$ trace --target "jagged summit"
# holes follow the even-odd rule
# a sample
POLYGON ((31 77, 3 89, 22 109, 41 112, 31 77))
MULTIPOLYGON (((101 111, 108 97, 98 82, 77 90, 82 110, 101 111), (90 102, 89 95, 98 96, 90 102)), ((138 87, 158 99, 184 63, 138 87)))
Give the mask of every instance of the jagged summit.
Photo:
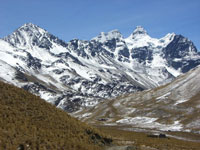
POLYGON ((128 37, 127 38, 128 40, 136 42, 139 40, 140 40, 144 41, 142 43, 146 41, 152 41, 153 38, 150 37, 145 29, 141 26, 136 26, 136 27, 132 34, 128 37), (144 40, 145 37, 146 40, 144 40))
POLYGON ((41 37, 45 36, 50 33, 43 29, 38 26, 31 23, 27 23, 23 25, 17 29, 11 34, 3 38, 3 40, 7 41, 10 44, 14 46, 20 46, 21 48, 24 47, 30 47, 34 45, 37 40, 39 43, 39 38, 41 41, 41 37))
POLYGON ((106 33, 105 32, 101 32, 97 37, 92 38, 92 40, 95 40, 103 43, 104 42, 108 40, 116 39, 120 39, 123 38, 122 34, 116 29, 114 30, 112 30, 106 33))
POLYGON ((20 34, 21 35, 25 33, 29 35, 27 36, 32 36, 36 34, 39 35, 37 34, 41 34, 48 33, 46 30, 35 24, 31 23, 26 23, 24 24, 15 30, 14 32, 9 35, 3 38, 6 39, 9 37, 10 38, 9 36, 13 36, 17 34, 20 34))
POLYGON ((28 90, 33 93, 40 96, 50 102, 61 108, 71 112, 77 110, 82 107, 96 105, 101 99, 110 98, 123 94, 156 87, 169 82, 182 73, 186 72, 200 64, 200 54, 198 54, 192 42, 183 37, 172 34, 170 34, 160 39, 152 38, 148 35, 145 29, 140 26, 137 27, 130 38, 123 38, 122 34, 117 30, 113 30, 107 33, 102 32, 99 36, 87 41, 76 39, 66 43, 38 26, 31 23, 26 23, 10 35, 0 41, 0 78, 28 90))
MULTIPOLYGON (((92 40, 95 40, 103 43, 104 42, 108 40, 117 39, 123 38, 123 35, 116 29, 111 31, 110 31, 106 33, 105 32, 101 32, 97 37, 92 38, 92 40)), ((133 32, 128 38, 130 39, 134 39, 141 36, 148 35, 147 31, 141 26, 136 26, 135 30, 133 32)))
POLYGON ((141 26, 136 26, 135 30, 134 30, 133 34, 147 34, 147 31, 141 26))
POLYGON ((33 49, 33 47, 37 47, 49 49, 52 48, 54 42, 65 47, 68 45, 63 41, 60 39, 59 39, 44 29, 40 27, 37 25, 30 23, 26 23, 20 27, 11 34, 3 38, 3 40, 7 42, 13 46, 20 48, 33 49))
POLYGON ((144 36, 148 36, 148 34, 146 30, 141 26, 136 26, 135 30, 133 32, 129 37, 131 39, 139 38, 144 36))
POLYGON ((41 28, 37 25, 35 24, 28 22, 30 23, 26 23, 19 28, 23 28, 28 27, 37 28, 41 28))
POLYGON ((42 34, 48 31, 46 31, 46 30, 40 27, 39 26, 32 23, 25 23, 25 24, 18 28, 14 33, 17 32, 22 32, 33 33, 37 33, 38 35, 38 33, 42 34))

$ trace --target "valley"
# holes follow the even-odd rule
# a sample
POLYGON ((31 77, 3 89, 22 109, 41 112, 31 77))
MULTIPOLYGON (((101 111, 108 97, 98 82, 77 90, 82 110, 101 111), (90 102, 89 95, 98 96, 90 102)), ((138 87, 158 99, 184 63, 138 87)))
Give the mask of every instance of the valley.
POLYGON ((113 146, 109 146, 106 150, 157 150, 198 150, 200 145, 200 141, 199 143, 200 138, 199 134, 195 134, 180 132, 157 132, 159 131, 154 132, 142 130, 138 131, 123 130, 121 127, 105 126, 101 127, 99 127, 100 130, 110 134, 113 138, 113 146), (160 135, 158 134, 162 133, 166 134, 166 138, 162 138, 151 136, 154 135, 160 135), (191 138, 192 139, 194 140, 192 142, 191 138))
POLYGON ((200 68, 198 67, 185 74, 180 76, 172 82, 160 87, 153 89, 120 96, 114 99, 102 102, 96 106, 73 113, 75 114, 73 115, 83 121, 93 124, 112 126, 127 126, 135 128, 153 129, 163 131, 179 131, 188 132, 199 133, 199 120, 200 112, 199 108, 200 88, 198 81, 200 80, 200 68))
POLYGON ((151 37, 143 27, 137 26, 133 32, 128 37, 124 37, 118 30, 113 30, 107 33, 103 32, 90 40, 85 40, 73 39, 67 43, 40 27, 31 23, 26 23, 4 38, 0 39, 0 73, 1 103, 0 134, 5 136, 0 136, 0 148, 5 149, 14 149, 22 147, 28 149, 62 149, 86 149, 125 150, 183 150, 198 150, 200 146, 200 66, 200 53, 192 42, 187 38, 182 35, 178 35, 174 33, 169 33, 159 39, 151 37))

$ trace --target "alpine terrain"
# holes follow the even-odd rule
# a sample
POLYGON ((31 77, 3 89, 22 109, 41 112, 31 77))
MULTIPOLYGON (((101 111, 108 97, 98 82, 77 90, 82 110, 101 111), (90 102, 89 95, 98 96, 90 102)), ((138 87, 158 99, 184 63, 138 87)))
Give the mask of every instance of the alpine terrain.
POLYGON ((93 124, 103 125, 116 126, 129 130, 134 128, 134 129, 138 130, 142 128, 147 129, 159 131, 178 131, 194 133, 200 133, 200 83, 199 85, 200 77, 200 66, 196 68, 191 70, 185 74, 179 76, 175 80, 168 84, 153 89, 120 96, 111 100, 105 101, 99 104, 95 108, 89 108, 75 114, 83 120, 93 124))
MULTIPOLYGON (((68 42, 65 42, 36 25, 28 23, 19 28, 11 34, 1 39, 0 40, 0 79, 4 81, 15 85, 24 89, 69 112, 73 112, 83 108, 95 106, 104 99, 115 98, 120 95, 145 90, 144 93, 152 93, 147 89, 152 89, 170 82, 180 75, 187 72, 193 68, 200 64, 200 55, 193 43, 188 39, 181 35, 177 35, 173 33, 168 34, 162 38, 158 39, 150 37, 145 29, 138 25, 128 38, 124 38, 120 31, 114 30, 107 33, 102 32, 96 37, 88 41, 74 39, 68 42)), ((170 103, 173 101, 162 101, 163 98, 174 94, 169 90, 159 92, 158 96, 162 96, 157 103, 170 103)), ((122 123, 138 118, 121 118, 117 123, 122 123)), ((151 119, 151 123, 157 119, 156 110, 145 117, 150 117, 153 112, 156 116, 151 119)), ((148 94, 149 99, 157 101, 155 97, 148 94)), ((169 115, 163 111, 163 119, 169 115)), ((154 108, 151 107, 144 111, 149 111, 154 108)), ((186 100, 184 97, 177 102, 186 100)), ((142 100, 134 102, 136 103, 142 103, 142 100)), ((179 111, 186 110, 181 107, 179 111)), ((151 105, 150 101, 144 101, 150 103, 146 105, 151 105)), ((132 102, 126 104, 132 106, 132 102)), ((124 111, 129 110, 128 107, 124 111)), ((178 104, 173 107, 178 107, 178 104)), ((179 125, 179 122, 174 123, 179 125)))
POLYGON ((0 81, 0 150, 52 150, 100 150, 162 150, 166 149, 175 150, 199 150, 200 144, 198 141, 200 137, 199 135, 193 135, 196 141, 191 141, 179 140, 172 137, 158 138, 151 138, 148 134, 139 132, 134 132, 119 130, 109 126, 109 127, 97 129, 82 122, 70 116, 65 112, 48 103, 36 96, 20 88, 4 83, 0 81))

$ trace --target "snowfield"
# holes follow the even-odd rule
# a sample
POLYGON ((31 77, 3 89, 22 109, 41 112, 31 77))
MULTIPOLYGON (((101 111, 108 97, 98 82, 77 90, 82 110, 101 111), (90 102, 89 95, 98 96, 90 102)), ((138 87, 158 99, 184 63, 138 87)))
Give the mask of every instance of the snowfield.
MULTIPOLYGON (((86 107, 92 107, 97 105, 105 99, 115 98, 120 95, 151 89, 165 84, 170 82, 182 74, 190 70, 200 64, 200 56, 192 42, 181 35, 177 35, 174 33, 170 33, 160 39, 152 38, 143 27, 138 26, 129 37, 125 38, 118 30, 113 30, 107 33, 101 32, 98 36, 87 41, 76 39, 66 42, 61 40, 38 26, 31 23, 26 23, 11 34, 1 39, 0 40, 0 79, 17 86, 21 87, 53 104, 69 112, 74 112, 86 107)), ((177 105, 187 101, 187 97, 178 96, 177 105)), ((132 110, 124 108, 123 112, 135 113, 132 110)), ((162 97, 167 91, 160 94, 162 100, 168 97, 162 97)), ((183 87, 179 93, 186 92, 183 87)), ((190 89, 194 90, 199 87, 195 87, 190 89)), ((173 93, 169 94, 173 97, 173 93)))

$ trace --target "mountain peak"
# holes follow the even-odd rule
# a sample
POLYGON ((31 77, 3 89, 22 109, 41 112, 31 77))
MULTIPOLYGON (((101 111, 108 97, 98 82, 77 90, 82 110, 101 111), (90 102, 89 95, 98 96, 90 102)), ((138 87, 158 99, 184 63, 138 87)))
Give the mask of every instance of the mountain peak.
POLYGON ((24 47, 28 48, 26 47, 31 47, 32 44, 36 42, 34 41, 39 41, 36 43, 40 43, 39 38, 40 40, 42 36, 47 34, 48 32, 45 30, 34 24, 30 23, 26 23, 17 29, 11 34, 3 38, 3 40, 7 41, 9 43, 14 46, 20 46, 20 48, 24 47))
POLYGON ((133 32, 128 38, 129 39, 139 39, 137 38, 142 39, 143 37, 144 36, 149 36, 146 30, 141 26, 136 26, 135 30, 133 32))
POLYGON ((93 38, 92 40, 95 40, 103 43, 104 42, 108 40, 117 39, 118 39, 122 38, 122 34, 116 29, 114 30, 112 30, 106 33, 105 32, 101 32, 98 36, 93 38))
POLYGON ((147 35, 147 31, 141 26, 136 26, 136 27, 133 33, 131 34, 134 35, 147 35))
POLYGON ((36 25, 32 23, 25 23, 25 24, 18 28, 16 31, 25 31, 29 32, 27 31, 31 32, 30 31, 34 32, 38 32, 38 31, 43 33, 46 32, 46 31, 37 25, 36 25))
POLYGON ((19 28, 24 27, 39 27, 39 26, 29 22, 30 23, 26 23, 19 28))
POLYGON ((108 34, 111 33, 113 34, 114 33, 122 35, 121 34, 119 31, 120 30, 115 29, 110 31, 109 30, 108 34))
POLYGON ((128 38, 123 38, 121 34, 118 30, 113 30, 107 33, 103 32, 91 41, 84 41, 75 39, 67 43, 59 39, 53 35, 37 26, 31 23, 27 23, 10 35, 0 41, 0 80, 2 79, 26 89, 57 105, 57 107, 62 108, 70 112, 87 107, 93 106, 99 103, 100 99, 111 98, 124 94, 141 90, 149 89, 169 82, 179 75, 190 70, 200 64, 200 55, 195 49, 192 42, 181 36, 174 36, 174 34, 170 34, 160 39, 150 37, 142 27, 137 27, 133 34, 128 38), (34 77, 33 81, 30 77, 34 77), (40 30, 45 32, 40 32, 40 30))
POLYGON ((114 29, 116 30, 112 30, 107 33, 105 33, 106 36, 112 38, 122 38, 122 34, 118 31, 120 30, 114 29))

